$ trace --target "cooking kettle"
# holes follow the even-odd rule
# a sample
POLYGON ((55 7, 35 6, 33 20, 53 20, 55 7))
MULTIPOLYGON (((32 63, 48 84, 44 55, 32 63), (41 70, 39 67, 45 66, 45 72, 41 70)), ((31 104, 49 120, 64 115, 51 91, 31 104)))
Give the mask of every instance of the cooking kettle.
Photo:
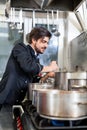
POLYGON ((54 88, 54 85, 49 83, 29 83, 28 88, 28 99, 31 100, 33 105, 36 106, 37 102, 37 91, 36 90, 42 89, 40 90, 45 89, 50 89, 54 88))
POLYGON ((55 72, 55 76, 54 87, 55 89, 64 90, 71 90, 71 89, 76 87, 77 89, 77 87, 80 88, 78 87, 82 88, 86 88, 87 86, 87 72, 55 72))

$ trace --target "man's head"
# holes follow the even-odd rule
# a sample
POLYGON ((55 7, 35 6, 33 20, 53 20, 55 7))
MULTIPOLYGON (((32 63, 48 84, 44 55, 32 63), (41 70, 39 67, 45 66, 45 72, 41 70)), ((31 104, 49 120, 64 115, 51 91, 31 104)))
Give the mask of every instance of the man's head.
POLYGON ((30 42, 31 45, 37 53, 43 53, 44 51, 48 46, 49 39, 51 38, 51 34, 46 28, 40 27, 37 27, 33 28, 29 34, 27 34, 26 38, 29 44, 30 42))

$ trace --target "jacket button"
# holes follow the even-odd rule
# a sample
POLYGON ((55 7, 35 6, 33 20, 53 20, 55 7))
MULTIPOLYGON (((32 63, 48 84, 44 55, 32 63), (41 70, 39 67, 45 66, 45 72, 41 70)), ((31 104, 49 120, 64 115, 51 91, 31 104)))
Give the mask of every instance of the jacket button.
POLYGON ((19 102, 19 100, 16 100, 16 102, 19 102))
POLYGON ((23 93, 23 90, 21 90, 21 93, 23 93))
POLYGON ((27 85, 27 80, 25 82, 27 85))

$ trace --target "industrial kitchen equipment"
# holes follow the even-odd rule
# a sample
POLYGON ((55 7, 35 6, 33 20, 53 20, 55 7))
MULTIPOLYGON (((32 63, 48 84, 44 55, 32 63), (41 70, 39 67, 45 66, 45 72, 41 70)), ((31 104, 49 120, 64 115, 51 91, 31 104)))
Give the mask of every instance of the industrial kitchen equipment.
POLYGON ((37 101, 37 112, 43 117, 51 119, 64 120, 73 120, 78 119, 82 117, 82 118, 86 116, 87 116, 87 91, 74 91, 76 90, 72 91, 61 90, 57 90, 49 89, 51 90, 45 89, 43 90, 38 90, 37 101))
POLYGON ((35 90, 42 89, 50 89, 54 88, 54 85, 53 84, 45 83, 30 83, 28 87, 28 99, 31 100, 33 105, 36 106, 37 102, 37 91, 35 90))

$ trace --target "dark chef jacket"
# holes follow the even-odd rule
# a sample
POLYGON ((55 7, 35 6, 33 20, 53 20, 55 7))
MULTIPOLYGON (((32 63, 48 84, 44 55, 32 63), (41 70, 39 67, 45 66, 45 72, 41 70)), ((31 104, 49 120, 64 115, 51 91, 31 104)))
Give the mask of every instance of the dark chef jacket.
POLYGON ((23 100, 25 93, 27 89, 28 83, 32 82, 34 77, 42 70, 43 66, 39 64, 35 55, 35 53, 31 46, 30 45, 26 45, 23 43, 18 43, 20 44, 16 44, 12 51, 7 64, 5 72, 0 83, 0 104, 15 104, 17 102, 21 102, 19 101, 23 100))

